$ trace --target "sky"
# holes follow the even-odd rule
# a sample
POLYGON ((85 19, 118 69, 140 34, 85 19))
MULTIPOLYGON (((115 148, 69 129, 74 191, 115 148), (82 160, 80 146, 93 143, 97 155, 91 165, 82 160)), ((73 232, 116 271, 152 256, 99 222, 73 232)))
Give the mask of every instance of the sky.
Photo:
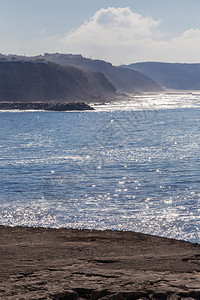
POLYGON ((188 63, 200 63, 200 20, 199 16, 200 8, 200 0, 106 0, 4 0, 0 0, 0 53, 6 54, 31 55, 37 55, 46 53, 66 53, 81 54, 86 57, 108 61, 116 65, 147 61, 177 62, 188 63))

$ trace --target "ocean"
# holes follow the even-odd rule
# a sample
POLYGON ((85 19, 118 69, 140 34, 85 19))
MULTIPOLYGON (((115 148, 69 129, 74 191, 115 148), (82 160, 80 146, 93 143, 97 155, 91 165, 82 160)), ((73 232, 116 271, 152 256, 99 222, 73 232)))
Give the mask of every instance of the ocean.
POLYGON ((200 158, 199 154, 200 144, 200 93, 182 93, 133 96, 128 100, 100 105, 94 105, 95 111, 71 112, 18 111, 0 111, 0 169, 1 173, 0 182, 0 224, 14 226, 31 226, 99 229, 128 230, 196 242, 200 243, 200 158))

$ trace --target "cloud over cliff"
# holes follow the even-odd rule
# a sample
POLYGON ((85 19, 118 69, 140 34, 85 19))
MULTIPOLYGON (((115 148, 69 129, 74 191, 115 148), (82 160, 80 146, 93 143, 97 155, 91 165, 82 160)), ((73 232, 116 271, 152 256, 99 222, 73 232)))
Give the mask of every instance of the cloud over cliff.
POLYGON ((132 11, 129 7, 119 8, 110 7, 106 9, 103 8, 98 11, 88 20, 87 20, 79 27, 70 31, 62 40, 62 42, 65 52, 82 53, 87 56, 93 55, 93 56, 110 61, 116 64, 137 61, 151 60, 160 61, 158 60, 175 62, 176 61, 188 61, 188 57, 191 57, 191 62, 197 60, 197 57, 200 50, 200 30, 191 28, 187 30, 180 36, 175 37, 170 40, 166 40, 160 31, 159 27, 161 20, 155 20, 150 17, 145 17, 132 11))
POLYGON ((151 18, 145 18, 138 14, 133 13, 128 7, 124 8, 118 8, 110 7, 107 9, 102 9, 96 12, 94 16, 88 21, 85 21, 80 27, 76 29, 71 31, 66 37, 66 42, 81 42, 91 42, 96 43, 101 45, 105 45, 105 43, 109 43, 111 45, 114 43, 122 43, 136 40, 152 36, 155 32, 155 28, 159 25, 159 21, 156 21, 151 18))

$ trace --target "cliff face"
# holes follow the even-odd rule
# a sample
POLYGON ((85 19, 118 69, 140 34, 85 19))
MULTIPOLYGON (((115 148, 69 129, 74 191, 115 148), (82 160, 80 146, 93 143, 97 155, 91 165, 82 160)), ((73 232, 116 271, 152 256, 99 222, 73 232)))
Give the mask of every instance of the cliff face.
POLYGON ((116 88, 120 92, 128 93, 147 92, 157 92, 163 89, 153 80, 149 77, 137 71, 124 68, 120 67, 115 67, 110 63, 100 60, 94 60, 85 58, 81 55, 61 54, 57 53, 53 54, 47 54, 47 53, 43 56, 37 57, 49 61, 54 62, 61 65, 69 65, 77 67, 94 71, 98 71, 104 73, 106 77, 116 88))
POLYGON ((194 64, 172 63, 149 62, 145 62, 141 63, 137 63, 124 66, 130 69, 139 71, 146 75, 151 77, 155 80, 162 86, 166 88, 172 89, 187 90, 200 90, 200 64, 194 64))
POLYGON ((29 102, 50 101, 75 102, 80 101, 89 102, 104 101, 104 98, 110 95, 115 95, 116 90, 114 86, 107 80, 103 74, 86 70, 83 70, 70 66, 63 67, 52 63, 34 61, 2 61, 0 64, 0 101, 14 101, 29 102))

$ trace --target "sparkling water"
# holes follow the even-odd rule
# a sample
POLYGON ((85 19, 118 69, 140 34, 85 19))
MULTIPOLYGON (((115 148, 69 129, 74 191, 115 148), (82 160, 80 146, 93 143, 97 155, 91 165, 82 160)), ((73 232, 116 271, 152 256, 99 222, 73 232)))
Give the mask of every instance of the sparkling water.
POLYGON ((11 225, 99 229, 128 230, 187 240, 194 242, 200 242, 200 161, 199 153, 200 143, 200 94, 171 94, 136 96, 132 96, 124 101, 101 105, 94 105, 95 111, 82 112, 6 111, 0 111, 0 124, 1 128, 0 139, 0 225, 11 225))

